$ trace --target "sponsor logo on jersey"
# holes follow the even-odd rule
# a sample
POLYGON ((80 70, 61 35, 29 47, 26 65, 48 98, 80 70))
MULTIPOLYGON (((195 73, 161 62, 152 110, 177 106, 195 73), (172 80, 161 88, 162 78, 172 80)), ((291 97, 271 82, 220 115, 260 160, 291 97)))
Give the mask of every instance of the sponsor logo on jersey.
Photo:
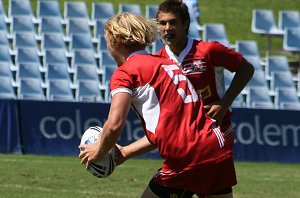
POLYGON ((198 92, 200 94, 202 99, 205 99, 211 96, 212 95, 211 90, 209 85, 208 84, 205 88, 197 90, 197 94, 198 92))
POLYGON ((206 62, 203 58, 194 58, 192 59, 188 59, 183 62, 182 66, 185 73, 187 75, 201 73, 205 71, 207 67, 206 62))

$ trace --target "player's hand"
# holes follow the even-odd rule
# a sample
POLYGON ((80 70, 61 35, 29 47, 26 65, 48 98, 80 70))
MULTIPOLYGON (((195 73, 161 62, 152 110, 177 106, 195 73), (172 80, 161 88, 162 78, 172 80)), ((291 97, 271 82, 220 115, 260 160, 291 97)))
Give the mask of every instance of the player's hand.
POLYGON ((80 163, 86 165, 86 169, 89 170, 91 163, 101 158, 98 154, 99 153, 97 147, 97 140, 95 143, 88 145, 81 144, 80 143, 79 148, 81 151, 79 155, 80 160, 81 159, 80 163))
POLYGON ((126 161, 126 154, 122 146, 117 144, 116 145, 118 149, 116 150, 118 153, 117 166, 121 164, 126 161))
POLYGON ((219 101, 212 103, 208 105, 206 105, 205 104, 204 109, 209 116, 213 119, 215 120, 218 125, 221 125, 223 119, 227 111, 227 108, 223 106, 221 102, 219 101))

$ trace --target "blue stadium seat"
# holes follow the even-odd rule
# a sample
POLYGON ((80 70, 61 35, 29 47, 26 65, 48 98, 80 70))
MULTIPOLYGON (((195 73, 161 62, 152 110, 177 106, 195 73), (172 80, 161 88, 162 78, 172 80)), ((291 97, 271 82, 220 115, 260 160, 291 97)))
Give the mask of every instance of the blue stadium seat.
POLYGON ((275 21, 274 15, 272 10, 266 9, 254 9, 252 12, 252 16, 251 31, 258 34, 267 36, 267 41, 266 56, 272 55, 271 54, 271 37, 276 36, 282 36, 283 34, 283 32, 277 27, 277 23, 275 21))
MULTIPOLYGON (((225 89, 227 90, 229 87, 235 74, 234 72, 230 72, 229 70, 224 69, 224 79, 225 89)), ((244 90, 243 92, 242 90, 242 93, 241 93, 236 97, 231 106, 234 107, 245 107, 246 103, 245 105, 245 101, 243 95, 244 90)))
POLYGON ((273 72, 271 73, 270 88, 273 92, 274 91, 278 88, 295 88, 295 85, 293 80, 292 75, 290 71, 286 71, 288 72, 273 72))
POLYGON ((226 29, 225 28, 224 24, 220 23, 207 23, 203 25, 203 40, 206 41, 217 41, 227 47, 230 47, 230 43, 227 37, 226 29))
POLYGON ((8 30, 7 25, 5 21, 5 18, 2 16, 0 16, 0 31, 4 31, 8 33, 9 33, 8 30))
POLYGON ((40 36, 45 33, 58 33, 64 35, 63 23, 62 25, 61 20, 61 19, 53 17, 51 18, 47 18, 43 17, 40 19, 40 23, 38 29, 38 33, 40 36))
POLYGON ((18 49, 16 48, 34 48, 38 50, 39 50, 38 44, 37 41, 35 34, 34 34, 27 32, 18 32, 14 34, 13 45, 13 49, 16 50, 18 49))
POLYGON ((75 50, 94 50, 94 47, 91 36, 90 34, 76 33, 71 35, 70 43, 70 47, 69 51, 71 52, 75 50))
POLYGON ((104 99, 102 95, 101 94, 99 83, 98 81, 90 80, 86 80, 84 81, 80 81, 78 82, 78 86, 76 90, 76 100, 82 102, 104 102, 104 99))
POLYGON ((11 69, 11 65, 7 62, 0 62, 0 77, 7 77, 11 78, 12 81, 14 81, 13 73, 12 73, 11 69))
POLYGON ((100 62, 99 64, 101 69, 105 68, 107 66, 113 66, 111 65, 115 66, 117 65, 114 59, 108 51, 101 51, 100 54, 100 62))
POLYGON ((291 28, 285 29, 284 37, 283 42, 283 48, 284 50, 299 53, 300 51, 300 27, 296 28, 291 28))
POLYGON ((75 65, 95 65, 96 68, 97 66, 96 59, 94 54, 95 54, 93 50, 74 50, 73 53, 72 62, 72 66, 75 67, 77 66, 75 65))
POLYGON ((199 40, 201 39, 200 32, 202 29, 202 28, 199 24, 195 15, 194 7, 193 2, 189 1, 186 1, 185 4, 187 5, 190 17, 190 25, 188 35, 189 37, 194 39, 199 40))
POLYGON ((45 52, 45 54, 43 58, 43 64, 44 66, 50 64, 57 65, 55 64, 64 65, 68 65, 68 68, 70 68, 67 56, 66 55, 66 51, 63 49, 46 49, 45 52))
POLYGON ((35 78, 24 78, 20 79, 20 84, 18 88, 18 99, 29 100, 45 100, 44 92, 43 89, 42 84, 40 80, 35 78))
POLYGON ((268 83, 265 77, 265 75, 264 71, 260 70, 255 70, 253 75, 252 77, 247 84, 245 88, 246 89, 248 89, 252 87, 264 87, 268 88, 268 83))
POLYGON ((280 11, 279 11, 278 28, 282 31, 283 31, 288 28, 295 28, 300 27, 300 16, 299 11, 293 10, 282 10, 280 11))
POLYGON ((64 2, 64 19, 79 18, 85 19, 89 19, 89 16, 86 4, 84 1, 78 1, 70 2, 72 1, 68 1, 64 2))
POLYGON ((1 45, 0 48, 0 62, 6 62, 10 64, 10 65, 14 65, 13 62, 11 55, 9 51, 9 48, 7 46, 1 45))
POLYGON ((102 51, 107 51, 107 44, 104 36, 99 36, 97 50, 100 54, 101 52, 102 51))
POLYGON ((142 13, 141 8, 139 4, 127 4, 119 3, 119 13, 125 12, 134 13, 134 14, 142 16, 142 13))
POLYGON ((10 33, 13 34, 17 32, 27 32, 36 34, 35 29, 35 27, 31 17, 13 17, 12 19, 12 23, 10 27, 10 33))
POLYGON ((98 72, 97 68, 93 65, 77 65, 76 67, 76 71, 74 73, 74 83, 79 82, 77 81, 91 80, 100 82, 99 75, 98 77, 98 72))
POLYGON ((4 21, 8 23, 9 21, 8 17, 6 13, 5 6, 4 8, 3 0, 1 0, 0 3, 0 16, 4 18, 4 21))
POLYGON ((8 16, 10 19, 16 17, 28 17, 32 19, 30 20, 35 20, 32 9, 31 2, 30 0, 9 0, 8 11, 8 16))
POLYGON ((106 20, 114 16, 115 14, 114 7, 112 3, 110 2, 93 2, 92 4, 92 8, 91 19, 95 21, 100 20, 106 20))
POLYGON ((62 17, 60 9, 59 2, 58 1, 48 0, 38 0, 37 9, 37 17, 38 19, 43 18, 54 18, 52 17, 59 18, 61 21, 62 19, 62 17))
POLYGON ((67 36, 71 36, 71 34, 81 33, 86 34, 91 34, 90 32, 90 28, 88 19, 82 18, 72 18, 67 21, 66 28, 66 32, 67 36))
POLYGON ((235 46, 236 51, 241 53, 244 56, 248 56, 246 57, 252 56, 261 58, 260 57, 260 55, 257 43, 255 40, 237 40, 236 43, 236 48, 235 46))
POLYGON ((109 84, 111 77, 114 72, 117 68, 117 66, 111 65, 107 66, 105 66, 103 70, 104 70, 103 75, 103 83, 101 84, 109 84))
POLYGON ((3 99, 16 99, 16 96, 12 82, 12 79, 9 77, 0 76, 0 98, 3 99))
POLYGON ((274 107, 273 103, 269 94, 268 88, 264 87, 251 87, 248 92, 246 96, 246 104, 248 108, 267 109, 271 109, 274 107))
POLYGON ((17 50, 16 55, 16 64, 21 63, 33 63, 41 65, 40 58, 38 53, 38 49, 32 48, 20 48, 20 46, 17 50))
POLYGON ((7 31, 3 30, 0 29, 0 46, 3 46, 10 47, 9 40, 8 41, 7 31))
POLYGON ((41 50, 44 51, 47 49, 59 49, 66 50, 66 45, 64 39, 64 35, 59 33, 44 33, 41 40, 41 50))
POLYGON ((256 56, 249 56, 245 55, 244 58, 252 64, 255 70, 263 70, 263 68, 260 58, 256 56))
POLYGON ((273 72, 290 72, 290 69, 287 57, 286 56, 278 55, 276 56, 272 56, 266 57, 266 66, 265 71, 267 79, 270 79, 273 72))
POLYGON ((108 19, 99 19, 95 21, 94 32, 94 39, 98 39, 100 36, 104 36, 104 27, 107 20, 108 19))
POLYGON ((42 81, 42 76, 40 70, 40 65, 35 63, 19 63, 18 65, 18 69, 16 73, 16 79, 17 83, 19 83, 21 79, 27 78, 31 78, 38 79, 41 83, 42 81))
POLYGON ((147 4, 146 7, 145 16, 150 19, 155 20, 156 20, 156 14, 158 7, 158 5, 151 5, 147 4))
POLYGON ((275 90, 274 102, 275 108, 279 109, 292 110, 300 110, 300 105, 299 100, 297 96, 297 93, 295 88, 279 88, 275 90))
POLYGON ((70 81, 68 80, 49 80, 48 83, 49 83, 47 87, 46 94, 48 100, 59 101, 74 101, 74 98, 70 83, 70 81))
POLYGON ((71 85, 71 80, 70 75, 68 71, 68 66, 63 64, 49 64, 46 66, 45 79, 46 83, 47 83, 51 80, 68 80, 70 83, 71 85))

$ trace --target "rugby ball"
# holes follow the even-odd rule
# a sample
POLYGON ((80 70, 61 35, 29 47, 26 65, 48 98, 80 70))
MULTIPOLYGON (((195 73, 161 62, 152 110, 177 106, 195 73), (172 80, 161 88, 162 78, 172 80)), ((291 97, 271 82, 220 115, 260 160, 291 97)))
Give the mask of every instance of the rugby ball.
MULTIPOLYGON (((117 160, 118 154, 117 149, 118 149, 115 145, 104 157, 103 159, 96 161, 92 163, 89 169, 89 170, 93 176, 100 178, 105 178, 109 176, 114 170, 117 164, 117 160)), ((98 126, 94 126, 96 127, 91 127, 86 130, 82 136, 81 140, 81 144, 85 144, 88 145, 93 143, 98 139, 99 135, 99 133, 102 133, 102 128, 98 126)))

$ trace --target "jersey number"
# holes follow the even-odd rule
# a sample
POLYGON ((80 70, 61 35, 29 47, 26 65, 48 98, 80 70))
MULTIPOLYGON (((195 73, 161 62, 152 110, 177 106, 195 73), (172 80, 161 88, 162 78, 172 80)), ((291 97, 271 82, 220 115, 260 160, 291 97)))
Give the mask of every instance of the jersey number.
POLYGON ((195 102, 198 100, 198 96, 190 81, 188 80, 187 79, 185 75, 181 74, 174 74, 173 70, 180 70, 180 68, 176 65, 162 65, 163 68, 168 74, 171 78, 174 84, 177 85, 178 85, 180 81, 185 81, 191 94, 192 95, 187 95, 187 94, 184 89, 180 88, 177 89, 177 91, 181 97, 183 99, 184 103, 188 103, 195 102))

